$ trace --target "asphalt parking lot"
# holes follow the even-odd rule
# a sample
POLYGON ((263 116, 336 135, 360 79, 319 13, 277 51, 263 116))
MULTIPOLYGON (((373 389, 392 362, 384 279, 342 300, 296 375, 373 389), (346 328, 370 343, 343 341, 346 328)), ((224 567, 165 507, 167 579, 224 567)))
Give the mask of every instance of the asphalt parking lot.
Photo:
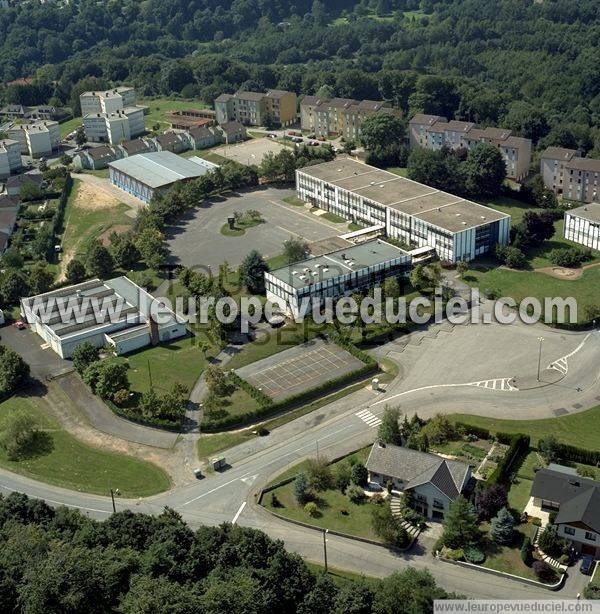
POLYGON ((339 346, 319 339, 289 349, 270 357, 238 369, 237 374, 265 393, 277 402, 321 385, 330 380, 344 376, 362 367, 363 363, 339 346))
POLYGON ((265 258, 281 254, 283 242, 293 236, 301 236, 310 242, 320 240, 339 233, 333 224, 307 213, 304 208, 287 205, 281 199, 295 195, 294 189, 281 189, 269 187, 240 193, 226 198, 216 199, 189 213, 181 219, 178 225, 167 229, 166 236, 171 257, 171 263, 192 267, 211 267, 215 272, 225 260, 232 266, 238 266, 252 249, 258 249, 265 258), (236 237, 225 236, 220 233, 221 228, 234 211, 246 211, 253 208, 261 212, 265 223, 249 228, 244 235, 236 237))
POLYGON ((245 165, 259 165, 262 161, 263 157, 269 152, 278 153, 287 147, 271 138, 254 138, 238 144, 223 146, 214 150, 215 153, 245 165))

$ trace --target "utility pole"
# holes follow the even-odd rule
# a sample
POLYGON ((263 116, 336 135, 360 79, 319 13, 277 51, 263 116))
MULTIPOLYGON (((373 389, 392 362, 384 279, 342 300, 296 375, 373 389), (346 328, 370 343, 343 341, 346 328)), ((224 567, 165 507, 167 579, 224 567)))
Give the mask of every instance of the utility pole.
POLYGON ((151 373, 150 361, 148 358, 147 363, 147 365, 149 378, 150 390, 153 390, 152 376, 151 373))
POLYGON ((328 532, 328 529, 323 529, 323 538, 324 558, 324 563, 325 573, 329 572, 328 571, 327 549, 327 540, 326 536, 328 532))
POLYGON ((112 503, 113 513, 116 513, 116 507, 115 503, 114 492, 112 488, 111 487, 110 491, 112 503))
POLYGON ((542 336, 538 337, 539 345, 538 366, 537 375, 537 379, 538 383, 540 381, 541 361, 542 350, 542 346, 544 339, 542 336))

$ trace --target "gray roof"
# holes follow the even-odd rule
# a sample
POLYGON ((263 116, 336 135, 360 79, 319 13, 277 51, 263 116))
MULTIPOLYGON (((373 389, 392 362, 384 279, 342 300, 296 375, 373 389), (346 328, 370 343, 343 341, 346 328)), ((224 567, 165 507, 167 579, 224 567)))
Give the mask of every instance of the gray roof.
POLYGON ((8 208, 8 206, 0 208, 0 230, 10 235, 12 233, 15 226, 18 214, 19 208, 18 204, 8 208))
POLYGON ((267 95, 264 93, 248 91, 238 91, 235 95, 236 98, 243 100, 247 100, 257 102, 259 102, 267 95))
POLYGON ((438 121, 442 121, 447 123, 447 119, 441 116, 417 113, 409 122, 409 124, 428 125, 432 125, 438 121))
POLYGON ((600 172, 600 159, 578 157, 574 157, 566 163, 565 168, 584 171, 588 171, 596 173, 600 172))
POLYGON ((325 280, 334 278, 369 267, 403 257, 410 261, 408 253, 393 245, 378 239, 348 246, 329 253, 303 260, 270 272, 271 275, 295 288, 303 288, 314 283, 319 283, 325 280))
POLYGON ((6 187, 13 187, 22 186, 29 183, 39 186, 43 183, 43 176, 39 173, 26 173, 26 174, 11 176, 6 181, 6 187))
POLYGON ((18 206, 20 201, 17 197, 6 195, 0 195, 0 208, 8 207, 10 208, 18 206))
POLYGON ((600 222, 600 203, 589 203, 584 205, 567 211, 567 213, 586 220, 597 223, 600 222))
POLYGON ((234 121, 228 121, 230 122, 225 122, 220 125, 220 128, 226 133, 243 131, 245 130, 244 126, 240 122, 234 121))
POLYGON ((571 524, 579 522, 600 533, 600 482, 561 471, 542 469, 536 473, 531 490, 531 497, 557 502, 560 506, 555 522, 559 524, 567 523, 571 524))
POLYGON ((103 160, 107 158, 114 159, 116 154, 112 148, 107 146, 102 146, 98 147, 93 147, 85 152, 94 160, 103 160))
POLYGON ((564 148, 556 147, 549 147, 544 150, 541 156, 542 159, 560 160, 569 161, 572 157, 576 155, 576 150, 564 148))
POLYGON ((390 444, 381 444, 376 442, 372 448, 367 461, 366 466, 369 471, 396 478, 404 482, 404 490, 411 489, 424 484, 431 483, 450 499, 455 499, 463 490, 466 485, 470 470, 468 464, 446 459, 436 455, 390 444))
POLYGON ((199 177, 207 173, 208 169, 168 151, 141 153, 140 154, 109 163, 109 166, 134 178, 151 188, 157 188, 169 185, 179 180, 199 177))
POLYGON ((121 144, 121 146, 128 154, 132 155, 141 152, 147 151, 150 149, 147 143, 142 139, 138 138, 138 139, 129 140, 121 144))

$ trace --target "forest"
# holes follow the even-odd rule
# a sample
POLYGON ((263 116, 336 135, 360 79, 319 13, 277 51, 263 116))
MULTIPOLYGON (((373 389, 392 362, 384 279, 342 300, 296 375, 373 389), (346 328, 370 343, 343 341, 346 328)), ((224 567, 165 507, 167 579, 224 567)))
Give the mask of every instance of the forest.
POLYGON ((576 147, 600 156, 598 129, 600 110, 600 8, 598 0, 501 0, 491 3, 485 0, 235 0, 229 3, 218 0, 109 0, 74 0, 69 3, 25 3, 0 11, 0 95, 4 101, 34 104, 49 102, 70 105, 78 114, 78 94, 85 89, 116 83, 130 83, 144 96, 179 96, 211 103, 218 94, 243 88, 258 89, 277 87, 305 94, 391 100, 408 115, 421 111, 508 127, 544 146, 551 144, 576 147), (27 83, 11 81, 30 77, 27 83))

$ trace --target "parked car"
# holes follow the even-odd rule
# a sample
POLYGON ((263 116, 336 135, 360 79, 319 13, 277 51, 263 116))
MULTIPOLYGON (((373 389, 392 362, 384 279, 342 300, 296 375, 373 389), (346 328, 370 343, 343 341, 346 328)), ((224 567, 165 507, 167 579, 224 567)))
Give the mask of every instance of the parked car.
POLYGON ((294 130, 291 130, 287 133, 291 136, 302 136, 302 133, 298 131, 294 130))
POLYGON ((307 136, 308 139, 314 139, 316 138, 316 134, 314 133, 312 133, 307 136))
POLYGON ((295 136, 296 137, 292 137, 292 142, 297 143, 302 143, 304 138, 295 136))
POLYGON ((267 134, 267 137, 272 139, 276 139, 277 137, 277 135, 272 133, 267 134))
POLYGON ((584 556, 581 562, 580 569, 581 573, 588 575, 592 575, 594 567, 594 561, 593 557, 589 556, 584 556))
POLYGON ((26 327, 25 323, 21 320, 17 320, 15 323, 16 328, 19 330, 24 330, 26 327))

